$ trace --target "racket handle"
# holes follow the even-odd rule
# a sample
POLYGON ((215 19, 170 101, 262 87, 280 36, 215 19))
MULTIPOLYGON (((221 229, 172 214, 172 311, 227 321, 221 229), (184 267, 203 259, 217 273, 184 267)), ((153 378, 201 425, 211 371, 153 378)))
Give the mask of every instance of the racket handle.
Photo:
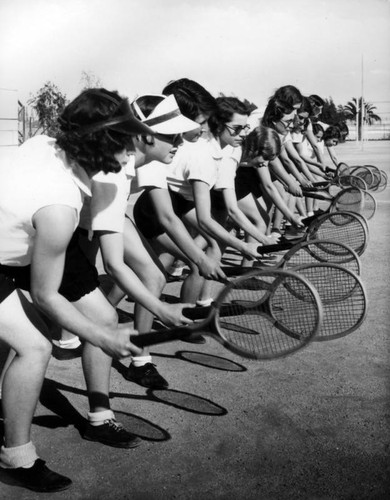
POLYGON ((332 201, 333 198, 328 195, 321 194, 312 192, 306 188, 302 188, 303 195, 307 197, 321 200, 332 201))
POLYGON ((195 328, 191 328, 189 325, 185 327, 178 327, 173 329, 165 330, 160 330, 155 332, 145 333, 139 335, 135 335, 130 337, 131 342, 138 347, 142 348, 147 346, 154 345, 167 342, 174 340, 179 340, 187 337, 191 335, 195 328))
POLYGON ((192 320, 203 319, 207 318, 211 310, 212 306, 197 306, 199 307, 189 308, 183 308, 182 312, 184 316, 192 320))
MULTIPOLYGON (((296 244, 296 242, 290 241, 283 241, 283 242, 276 244, 271 245, 259 246, 256 251, 260 254, 271 253, 290 249, 291 248, 296 244)), ((301 241, 301 238, 299 238, 299 241, 301 241)))

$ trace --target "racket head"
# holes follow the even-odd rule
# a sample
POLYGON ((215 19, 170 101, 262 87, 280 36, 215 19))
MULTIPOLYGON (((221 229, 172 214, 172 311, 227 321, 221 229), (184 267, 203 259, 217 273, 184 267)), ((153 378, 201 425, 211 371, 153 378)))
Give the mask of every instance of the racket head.
POLYGON ((336 264, 310 264, 295 268, 295 271, 305 276, 316 288, 321 298, 324 312, 324 316, 321 330, 314 340, 319 341, 328 341, 343 337, 353 332, 363 323, 366 316, 367 308, 367 295, 362 280, 354 273, 350 270, 336 264))
POLYGON ((387 174, 382 169, 380 172, 381 176, 381 180, 376 190, 377 192, 381 192, 385 190, 387 186, 387 174))
POLYGON ((306 240, 320 239, 323 240, 334 240, 340 243, 347 245, 359 255, 363 254, 368 244, 368 228, 367 223, 364 218, 359 214, 343 211, 339 211, 321 215, 311 222, 308 228, 307 233, 306 240))
POLYGON ((336 177, 339 177, 343 175, 349 175, 351 170, 351 168, 345 163, 341 162, 337 165, 336 172, 336 177))
POLYGON ((363 178, 352 175, 342 175, 344 176, 340 176, 338 180, 338 184, 340 187, 342 189, 350 187, 355 187, 365 191, 367 190, 367 185, 363 178))
POLYGON ((346 211, 359 213, 363 213, 364 204, 364 200, 363 191, 356 187, 347 187, 349 188, 342 189, 333 199, 330 205, 330 211, 346 211))
POLYGON ((363 166, 367 168, 371 171, 373 178, 372 182, 369 188, 370 190, 375 191, 377 190, 381 182, 382 177, 379 168, 373 165, 365 165, 363 166))
POLYGON ((295 246, 283 256, 281 268, 286 269, 293 269, 299 266, 311 264, 328 263, 337 264, 347 268, 356 274, 360 276, 360 259, 356 252, 346 244, 331 240, 316 239, 303 242, 295 246))
POLYGON ((233 352, 244 357, 260 360, 269 360, 284 357, 300 350, 313 340, 320 330, 323 314, 321 302, 318 293, 305 277, 294 272, 278 269, 261 269, 236 279, 226 286, 215 300, 214 307, 215 311, 214 326, 219 338, 214 337, 228 349, 233 352), (226 304, 229 311, 229 315, 225 314, 226 304))
POLYGON ((365 218, 367 220, 369 220, 373 218, 376 212, 377 207, 377 203, 375 197, 369 192, 364 190, 363 195, 364 200, 363 209, 361 213, 365 218))

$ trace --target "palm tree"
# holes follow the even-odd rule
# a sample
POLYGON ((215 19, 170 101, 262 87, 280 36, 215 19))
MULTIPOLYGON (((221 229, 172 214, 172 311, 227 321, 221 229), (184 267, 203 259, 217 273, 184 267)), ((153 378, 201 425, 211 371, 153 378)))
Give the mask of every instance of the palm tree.
POLYGON ((362 105, 362 100, 363 102, 363 124, 371 125, 378 121, 381 121, 381 118, 375 113, 376 107, 372 104, 368 102, 364 101, 363 97, 358 98, 360 99, 354 98, 350 101, 343 107, 345 114, 346 118, 357 124, 358 138, 361 141, 362 133, 361 127, 362 123, 361 115, 362 105))

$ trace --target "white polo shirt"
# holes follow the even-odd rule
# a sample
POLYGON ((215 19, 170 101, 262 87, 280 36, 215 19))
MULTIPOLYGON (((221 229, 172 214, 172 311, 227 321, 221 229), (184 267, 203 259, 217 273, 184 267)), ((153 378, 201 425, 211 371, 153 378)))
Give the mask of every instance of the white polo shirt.
POLYGON ((135 176, 135 156, 131 155, 125 168, 123 168, 117 173, 108 173, 100 172, 94 175, 91 180, 91 188, 92 198, 85 201, 80 217, 80 227, 89 231, 109 231, 123 233, 124 229, 125 215, 132 182, 135 176))
POLYGON ((242 151, 241 147, 233 147, 228 145, 221 149, 221 157, 219 161, 218 171, 218 175, 217 180, 215 184, 214 189, 218 190, 227 189, 235 189, 235 181, 236 171, 238 167, 242 155, 242 151))
POLYGON ((179 148, 171 164, 172 168, 167 177, 168 185, 171 190, 180 194, 187 200, 193 201, 193 194, 191 182, 197 180, 205 182, 211 190, 217 179, 217 174, 218 164, 216 160, 221 159, 221 150, 217 141, 213 138, 200 138, 197 142, 193 143, 185 141, 179 148))
POLYGON ((91 196, 89 177, 84 169, 73 163, 68 162, 65 154, 56 144, 54 139, 41 135, 29 140, 1 160, 0 169, 0 264, 15 266, 25 266, 31 263, 31 256, 36 232, 32 222, 33 216, 39 209, 52 205, 64 205, 74 208, 78 221, 85 194, 91 196))
MULTIPOLYGON (((136 179, 135 179, 133 192, 139 191, 146 188, 150 187, 154 187, 164 189, 168 189, 168 185, 167 178, 170 174, 172 169, 172 163, 168 164, 163 163, 158 161, 153 161, 136 168, 136 179)), ((180 146, 178 150, 179 151, 184 146, 180 146)), ((178 153, 177 151, 175 158, 178 153)))

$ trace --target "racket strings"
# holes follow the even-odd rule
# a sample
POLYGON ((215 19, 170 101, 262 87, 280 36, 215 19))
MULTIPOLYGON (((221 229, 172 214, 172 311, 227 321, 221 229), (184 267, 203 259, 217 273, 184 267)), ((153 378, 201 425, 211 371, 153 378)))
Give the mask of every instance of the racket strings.
POLYGON ((237 287, 232 288, 224 299, 229 305, 230 312, 228 318, 224 315, 218 319, 220 333, 225 342, 239 350, 251 353, 253 357, 262 359, 278 357, 295 351, 310 341, 317 331, 320 319, 318 297, 314 295, 311 287, 299 277, 295 278, 289 276, 276 283, 274 290, 265 298, 264 290, 256 290, 253 284, 253 277, 244 278, 239 282, 237 287))
POLYGON ((336 212, 322 217, 309 227, 308 235, 308 239, 312 240, 314 239, 335 240, 343 244, 348 246, 359 255, 363 253, 367 244, 367 231, 362 223, 357 216, 343 212, 336 212))
POLYGON ((329 340, 347 335, 358 328, 364 319, 366 312, 366 298, 365 291, 361 282, 355 274, 338 265, 322 265, 304 266, 299 268, 298 272, 303 274, 315 287, 320 295, 323 306, 324 314, 323 322, 316 340, 329 340))
POLYGON ((359 275, 360 273, 360 264, 357 255, 348 247, 339 243, 319 240, 314 240, 311 242, 306 242, 305 245, 290 255, 287 256, 283 266, 284 269, 292 269, 298 266, 308 264, 329 263, 335 263, 343 266, 359 275))

